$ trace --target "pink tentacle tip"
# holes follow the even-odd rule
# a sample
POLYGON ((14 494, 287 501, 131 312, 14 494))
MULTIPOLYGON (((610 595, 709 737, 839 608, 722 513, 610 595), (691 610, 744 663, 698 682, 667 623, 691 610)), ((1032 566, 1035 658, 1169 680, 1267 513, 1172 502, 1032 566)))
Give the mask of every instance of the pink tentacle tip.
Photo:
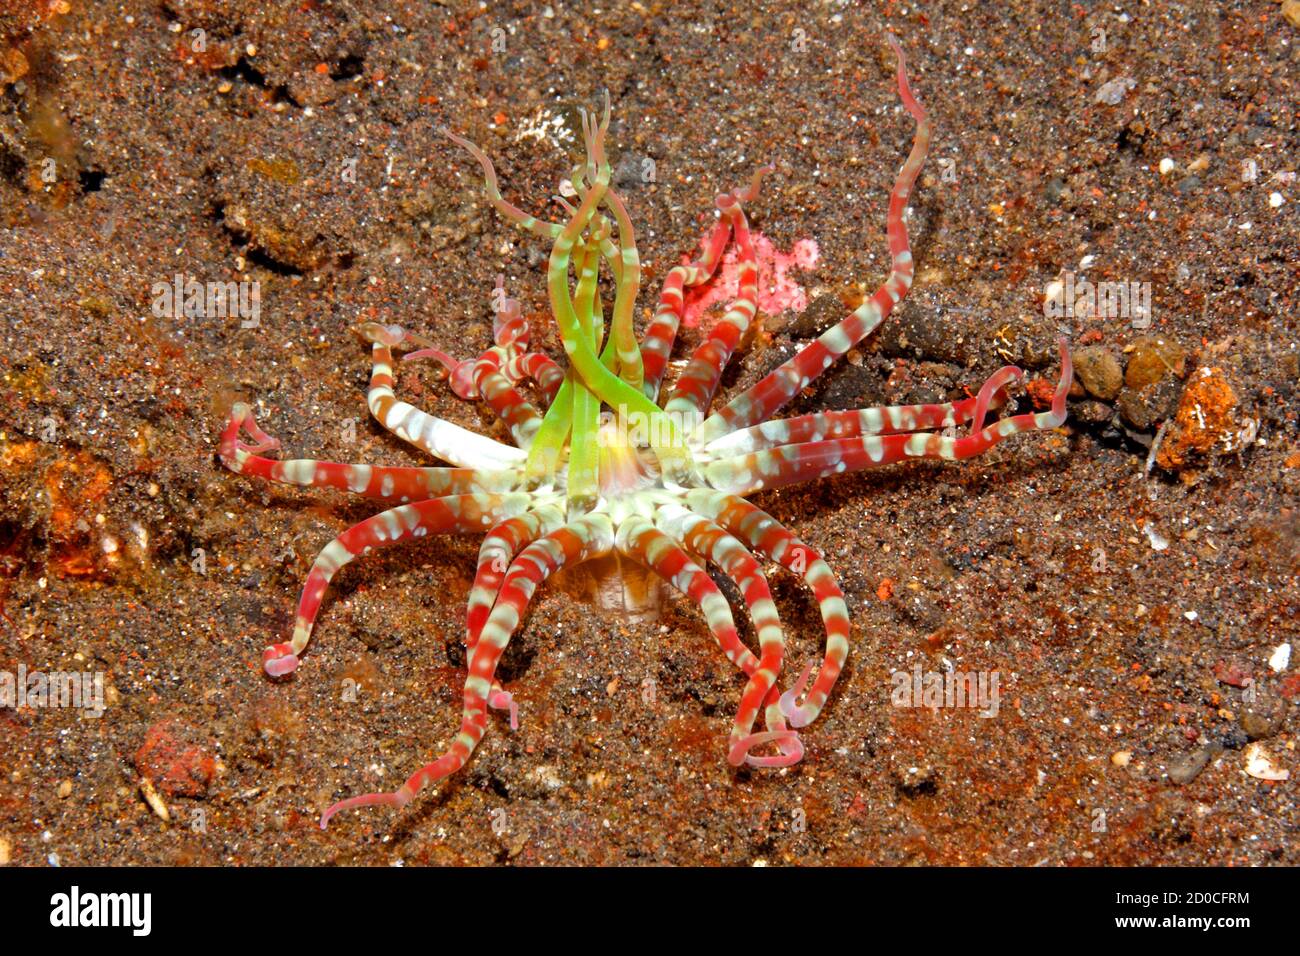
POLYGON ((391 347, 399 345, 406 339, 407 335, 403 328, 395 324, 385 325, 375 322, 367 322, 357 327, 357 333, 364 339, 374 344, 379 344, 391 347))
POLYGON ((239 401, 232 406, 229 418, 221 440, 220 454, 229 457, 238 449, 251 454, 259 454, 266 451, 275 450, 280 447, 280 441, 264 432, 257 423, 250 405, 239 401), (245 442, 241 436, 245 430, 253 440, 253 443, 245 442))
POLYGON ((488 705, 493 709, 509 711, 509 722, 511 731, 517 731, 519 726, 518 714, 519 710, 518 705, 514 700, 511 693, 502 690, 489 694, 488 705))
POLYGON ((1046 427, 1058 427, 1064 424, 1068 416, 1067 399, 1073 379, 1072 359, 1069 352, 1067 339, 1063 335, 1058 338, 1058 343, 1060 351, 1061 373, 1053 399, 1051 410, 1043 424, 1046 427))
POLYGON ((811 723, 815 716, 806 706, 801 706, 796 703, 797 698, 803 694, 813 670, 813 664, 809 663, 804 669, 794 687, 780 696, 778 706, 781 712, 795 728, 802 728, 811 723))
POLYGON ((763 176, 775 173, 775 165, 768 163, 755 170, 747 187, 743 190, 737 190, 735 194, 737 200, 745 202, 754 201, 758 196, 763 176))
POLYGON ((1004 392, 1009 386, 1019 384, 1025 379, 1025 373, 1016 366, 1005 366, 992 374, 979 391, 974 412, 971 419, 970 434, 976 434, 983 429, 987 412, 993 405, 995 398, 1001 397, 1005 399, 1004 392))
POLYGON ((460 361, 453 358, 446 353, 434 348, 424 348, 403 355, 403 361, 408 361, 429 358, 436 359, 446 369, 449 384, 454 394, 463 399, 474 398, 473 371, 475 360, 471 359, 460 361))
POLYGON ((263 653, 263 666, 267 674, 272 677, 282 677, 293 673, 299 665, 299 658, 287 642, 269 646, 263 653))
POLYGON ((405 785, 395 792, 379 792, 365 794, 345 799, 334 804, 325 810, 321 817, 319 825, 321 830, 326 830, 330 819, 341 810, 351 809, 372 806, 391 806, 395 808, 400 808, 406 805, 414 796, 414 792, 405 785))
POLYGON ((805 753, 803 743, 797 732, 792 730, 779 732, 776 739, 779 755, 767 756, 756 756, 747 754, 745 760, 748 765, 763 768, 780 768, 792 766, 802 761, 805 753))
POLYGON ((1063 415, 1065 411, 1065 400, 1068 394, 1073 379, 1072 358, 1069 351, 1068 342, 1065 336, 1059 336, 1058 341, 1061 358, 1061 376, 1054 402, 1054 413, 1059 408, 1059 413, 1063 415))
POLYGON ((804 750, 797 731, 787 729, 768 731, 749 734, 734 741, 728 754, 728 760, 733 766, 746 765, 762 768, 780 768, 794 765, 802 759, 804 750), (777 743, 780 754, 765 756, 755 756, 748 751, 768 743, 777 743))

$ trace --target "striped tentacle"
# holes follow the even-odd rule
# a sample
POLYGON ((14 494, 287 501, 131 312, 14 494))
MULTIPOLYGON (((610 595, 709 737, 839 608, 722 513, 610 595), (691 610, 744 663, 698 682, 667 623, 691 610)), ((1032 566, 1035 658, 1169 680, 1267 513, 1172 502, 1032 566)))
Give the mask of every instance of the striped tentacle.
POLYGON ((764 167, 756 172, 748 189, 718 196, 717 204, 724 217, 730 218, 738 252, 738 297, 697 348, 673 389, 665 406, 666 411, 692 423, 702 421, 720 382, 724 370, 749 329, 757 310, 758 288, 758 267, 746 217, 742 207, 742 199, 756 198, 761 176, 772 168, 764 167))
MULTIPOLYGON (((790 444, 712 461, 701 469, 707 481, 715 488, 743 494, 894 463, 912 458, 965 459, 982 453, 1009 436, 1027 431, 1056 428, 1064 422, 1066 415, 1066 397, 1072 377, 1072 363, 1063 338, 1060 343, 1061 357, 1061 375, 1050 411, 1012 416, 1000 420, 962 437, 951 437, 929 432, 861 436, 790 444)), ((983 422, 988 402, 985 395, 982 408, 978 398, 972 424, 983 422)))
MULTIPOLYGON (((763 670, 762 662, 739 639, 728 602, 704 569, 693 561, 687 551, 644 516, 633 515, 620 523, 615 545, 622 553, 648 567, 700 606, 708 627, 727 659, 748 675, 756 675, 763 670)), ((735 765, 745 762, 749 751, 754 746, 771 741, 781 742, 784 750, 795 753, 797 734, 788 730, 755 735, 751 733, 753 723, 766 691, 761 689, 767 681, 767 675, 759 678, 760 693, 743 704, 734 721, 730 737, 728 759, 735 765)), ((776 675, 769 671, 773 684, 776 675)))
POLYGON ((475 390, 507 426, 517 446, 522 449, 529 448, 541 424, 542 415, 510 382, 507 376, 501 371, 503 356, 499 348, 487 351, 474 365, 472 374, 475 390))
POLYGON ((324 487, 346 491, 381 500, 404 502, 451 495, 518 490, 522 483, 522 477, 514 470, 482 470, 462 468, 367 465, 305 459, 276 460, 255 453, 279 447, 279 442, 259 429, 249 405, 236 403, 220 440, 218 453, 224 465, 233 472, 300 487, 324 487), (240 437, 241 429, 246 429, 258 444, 249 446, 240 437))
POLYGON ((719 458, 783 445, 867 435, 893 434, 954 427, 959 424, 979 418, 977 429, 982 427, 981 402, 983 412, 1001 407, 1007 399, 1006 388, 1024 377, 1020 369, 1007 365, 988 379, 977 396, 949 403, 888 406, 845 411, 829 411, 770 421, 728 434, 710 443, 704 450, 710 457, 719 458))
POLYGON ((365 794, 340 801, 324 811, 320 823, 323 830, 334 814, 344 809, 381 805, 403 807, 420 791, 463 767, 486 731, 486 713, 496 667, 508 641, 519 624, 538 585, 558 568, 609 552, 614 534, 607 516, 591 513, 547 535, 524 548, 511 564, 496 603, 469 655, 469 671, 464 690, 461 728, 447 752, 415 773, 395 792, 365 794))
POLYGON ((488 349, 477 359, 458 361, 436 348, 424 348, 405 354, 403 362, 434 357, 446 368, 450 387, 457 396, 466 399, 481 398, 508 427, 517 446, 522 449, 528 448, 541 423, 542 415, 513 386, 511 378, 504 370, 504 366, 518 356, 529 339, 529 331, 516 300, 504 298, 504 277, 498 276, 496 303, 500 306, 494 317, 494 337, 496 344, 488 349))
POLYGON ((901 169, 890 197, 887 218, 887 234, 892 263, 890 275, 884 284, 856 310, 793 357, 703 422, 692 436, 692 444, 705 445, 732 431, 748 427, 768 419, 885 320, 910 289, 913 273, 913 264, 903 215, 914 183, 928 150, 931 128, 925 112, 912 94, 905 72, 905 61, 901 50, 892 36, 888 40, 898 56, 897 80, 902 101, 917 123, 912 149, 901 169))
POLYGON ((511 382, 519 382, 527 379, 532 380, 548 403, 553 401, 564 378, 564 370, 548 356, 539 352, 528 352, 511 357, 502 367, 502 371, 511 382))
POLYGON ((494 317, 493 326, 493 338, 497 346, 511 350, 520 351, 527 348, 531 335, 519 301, 506 295, 503 274, 498 274, 493 296, 494 317))
POLYGON ((458 361, 439 349, 424 348, 405 354, 402 361, 408 361, 434 358, 442 364, 447 373, 449 386, 458 397, 468 399, 480 397, 492 404, 492 399, 485 393, 485 389, 512 388, 508 400, 500 410, 493 405, 499 416, 509 424, 511 420, 507 413, 506 403, 511 406, 527 404, 526 399, 511 387, 524 379, 532 379, 547 400, 551 401, 563 380, 564 372, 549 356, 537 352, 522 353, 513 344, 508 346, 495 346, 489 349, 478 359, 458 361), (504 377, 504 383, 486 382, 494 371, 504 377), (478 367, 484 362, 489 363, 484 369, 478 367))
POLYGON ((400 438, 436 457, 459 466, 486 469, 501 469, 519 465, 526 458, 526 452, 503 444, 426 413, 396 398, 393 389, 394 382, 392 348, 405 338, 405 333, 399 328, 368 323, 361 328, 362 334, 373 342, 372 373, 367 398, 367 404, 374 418, 385 428, 400 438))
MULTIPOLYGON (((481 545, 475 577, 467 605, 465 643, 472 652, 495 604, 509 567, 521 549, 562 526, 564 522, 563 510, 556 505, 539 505, 530 511, 507 519, 491 529, 481 545)), ((511 730, 518 729, 518 708, 511 695, 494 679, 487 697, 489 708, 509 710, 511 730)))
POLYGON ((291 640, 268 647, 262 656, 267 674, 276 677, 287 675, 297 668, 300 656, 309 641, 313 625, 329 582, 339 570, 358 556, 373 549, 432 534, 477 532, 510 514, 521 512, 531 504, 530 496, 520 493, 507 495, 474 494, 443 497, 398 506, 352 526, 323 549, 316 559, 304 583, 291 640))
POLYGON ((508 518, 489 530, 480 548, 475 578, 471 589, 466 612, 466 646, 473 648, 495 604, 506 573, 519 551, 539 538, 556 530, 563 525, 564 511, 557 504, 536 506, 525 513, 508 518))
MULTIPOLYGON (((506 296, 504 289, 504 275, 498 275, 492 302, 494 308, 493 331, 494 345, 479 359, 457 360, 435 347, 425 347, 404 355, 404 361, 434 358, 444 366, 451 389, 459 398, 472 399, 480 395, 475 380, 475 369, 479 361, 496 357, 496 366, 503 366, 522 353, 527 346, 530 336, 528 325, 522 314, 519 301, 506 296)), ((384 329, 367 330, 372 338, 382 336, 384 329)), ((408 335, 407 339, 416 340, 418 336, 408 335)))
POLYGON ((704 246, 700 259, 672 268, 665 279, 655 314, 644 334, 641 347, 644 369, 643 389, 648 397, 655 399, 666 370, 674 341, 684 313, 684 289, 704 284, 713 276, 729 238, 732 222, 731 217, 723 216, 715 225, 704 246))
POLYGON ((493 409, 499 419, 508 426, 517 446, 526 449, 537 430, 542 415, 513 386, 514 379, 505 371, 508 364, 519 355, 512 347, 498 345, 488 349, 477 359, 456 360, 446 353, 435 348, 423 348, 403 356, 403 362, 434 358, 445 368, 449 386, 456 396, 466 400, 481 399, 493 409))
POLYGON ((788 767, 802 760, 803 747, 798 735, 786 727, 784 716, 779 709, 776 682, 782 665, 785 645, 782 625, 766 578, 759 564, 741 542, 714 521, 675 506, 663 506, 656 510, 654 524, 672 539, 679 540, 687 551, 718 566, 739 588, 759 640, 760 657, 746 656, 740 665, 750 679, 742 696, 731 741, 729 763, 762 767, 788 767), (754 756, 750 752, 754 747, 776 741, 780 756, 754 756), (757 735, 751 732, 760 707, 764 708, 768 731, 757 735))
POLYGON ((811 665, 805 671, 794 691, 782 695, 781 710, 795 728, 805 727, 813 721, 822 710, 847 659, 850 627, 845 599, 830 568, 816 550, 803 543, 770 515, 740 497, 706 490, 696 490, 687 494, 687 506, 697 513, 706 515, 737 536, 746 546, 800 576, 814 593, 826 631, 826 647, 824 659, 816 680, 802 705, 796 705, 794 701, 806 684, 811 665))
POLYGON ((476 359, 457 360, 445 352, 434 347, 426 347, 408 353, 403 356, 403 362, 416 361, 432 358, 436 360, 443 366, 449 388, 457 397, 468 400, 474 399, 477 394, 473 378, 474 366, 478 363, 476 359))
POLYGON ((497 176, 491 160, 476 145, 445 128, 440 131, 451 140, 471 154, 481 167, 484 174, 486 191, 493 206, 507 220, 543 239, 552 239, 558 236, 563 229, 562 225, 541 220, 524 212, 504 199, 499 188, 497 176))

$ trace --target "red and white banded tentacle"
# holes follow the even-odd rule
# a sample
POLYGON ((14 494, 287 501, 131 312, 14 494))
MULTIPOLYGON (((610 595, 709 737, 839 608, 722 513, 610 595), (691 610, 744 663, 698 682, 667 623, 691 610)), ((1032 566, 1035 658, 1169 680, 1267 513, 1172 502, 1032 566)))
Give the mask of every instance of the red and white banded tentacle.
POLYGON ((757 312, 758 290, 758 265, 741 199, 757 195, 760 177, 771 168, 765 167, 756 173, 748 190, 719 196, 717 202, 724 217, 730 219, 738 251, 738 296, 724 315, 713 327, 696 350, 675 385, 665 406, 666 411, 692 423, 700 421, 707 411, 719 384, 724 370, 749 329, 757 312))
POLYGON ((367 398, 367 404, 374 418, 385 428, 400 438, 438 458, 459 466, 480 469, 501 469, 520 466, 526 458, 526 451, 503 444, 426 413, 396 398, 393 388, 394 382, 392 347, 404 340, 405 332, 397 327, 385 327, 370 323, 362 327, 363 334, 372 341, 372 373, 367 398))
POLYGON ((641 347, 644 371, 643 389, 648 398, 656 398, 684 312, 685 304, 685 289, 703 284, 712 277, 720 261, 731 232, 732 218, 724 215, 711 231, 699 259, 673 267, 665 278, 657 309, 643 337, 641 347))
POLYGON ((890 275, 884 284, 856 310, 793 357, 703 422, 690 437, 694 446, 706 445, 728 433, 767 420, 848 351, 882 323, 907 293, 912 283, 913 263, 903 216, 914 183, 928 150, 931 128, 927 115, 912 93, 905 71, 905 61, 901 49, 891 35, 889 41, 898 56, 897 80, 901 99, 917 123, 912 149, 901 169, 890 197, 887 216, 887 235, 892 264, 890 275))
MULTIPOLYGON (((717 459, 704 466, 702 473, 711 487, 743 495, 761 489, 770 489, 916 458, 959 460, 979 455, 1007 437, 1026 431, 1054 428, 1065 422, 1066 399, 1072 378, 1072 364, 1064 339, 1060 341, 1061 371, 1051 411, 1012 416, 997 421, 961 438, 928 432, 864 435, 783 445, 741 455, 717 459)), ((977 399, 972 421, 982 423, 989 400, 983 395, 977 399)))
POLYGON ((850 625, 845 600, 831 570, 818 552, 800 540, 765 511, 737 496, 705 490, 696 490, 687 493, 688 506, 696 513, 708 515, 734 534, 754 552, 763 555, 803 578, 817 602, 826 632, 826 647, 823 662, 817 678, 802 705, 796 705, 793 700, 806 682, 807 670, 800 680, 795 692, 783 695, 781 709, 794 727, 801 728, 812 722, 824 706, 848 657, 850 625))
POLYGON ((736 718, 729 758, 734 766, 743 762, 752 766, 769 767, 791 766, 803 758, 803 747, 798 735, 790 731, 778 706, 779 696, 776 685, 783 662, 785 646, 783 628, 766 578, 759 563, 739 539, 710 519, 676 506, 665 505, 655 511, 654 524, 694 554, 722 569, 740 590, 759 642, 760 657, 745 656, 737 663, 750 679, 743 693, 736 718), (780 755, 756 756, 750 753, 753 748, 769 742, 777 742, 780 755), (751 732, 760 706, 766 709, 767 732, 758 734, 751 732))
POLYGON ((482 530, 510 515, 524 510, 532 503, 529 495, 522 493, 505 495, 472 494, 435 498, 397 506, 365 520, 344 531, 320 552, 306 578, 300 599, 291 640, 268 647, 263 654, 264 668, 270 676, 281 677, 294 671, 309 640, 315 619, 330 581, 339 570, 357 557, 376 548, 385 547, 431 534, 470 533, 482 530))
POLYGON ((585 515, 530 544, 519 553, 508 570, 495 605, 468 657, 469 674, 464 687, 461 728, 447 752, 412 775, 397 791, 365 794, 339 801, 325 811, 320 822, 321 829, 326 828, 330 819, 340 810, 374 805, 405 806, 419 791, 462 768, 485 733, 488 698, 492 692, 496 667, 511 636, 517 628, 538 585, 558 569, 609 552, 613 543, 613 530, 608 517, 598 513, 585 515))
POLYGON ((650 519, 640 515, 633 515, 620 522, 615 543, 618 550, 645 565, 700 606, 707 625, 727 659, 748 675, 757 675, 757 680, 752 680, 733 724, 730 741, 728 758, 735 766, 745 762, 750 748, 771 741, 784 745, 782 751, 801 752, 796 732, 785 730, 753 735, 752 727, 767 691, 776 682, 772 655, 776 654, 779 668, 779 651, 769 644, 766 662, 761 662, 740 640, 728 602, 704 569, 694 562, 688 552, 670 536, 659 529, 650 519))

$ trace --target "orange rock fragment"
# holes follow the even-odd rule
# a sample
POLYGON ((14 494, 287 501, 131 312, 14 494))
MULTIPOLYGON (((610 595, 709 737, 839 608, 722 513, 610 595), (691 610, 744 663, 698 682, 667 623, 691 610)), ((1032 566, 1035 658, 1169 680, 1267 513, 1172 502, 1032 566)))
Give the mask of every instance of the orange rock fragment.
POLYGON ((1222 453, 1240 448, 1242 427, 1232 413, 1239 401, 1220 368, 1202 368, 1187 384, 1168 434, 1157 452, 1156 461, 1161 467, 1173 471, 1182 470, 1199 458, 1206 458, 1216 451, 1222 453))
POLYGON ((23 53, 15 47, 0 49, 0 87, 6 86, 17 81, 27 74, 29 70, 29 64, 23 53))
POLYGON ((198 731, 176 718, 164 718, 150 727, 141 746, 136 752, 134 760, 137 770, 152 781, 157 789, 169 795, 198 797, 205 795, 216 772, 216 761, 197 741, 198 731))
POLYGON ((1032 401, 1035 408, 1040 409, 1050 408, 1054 399, 1056 387, 1055 383, 1041 377, 1037 377, 1027 383, 1026 390, 1032 401))

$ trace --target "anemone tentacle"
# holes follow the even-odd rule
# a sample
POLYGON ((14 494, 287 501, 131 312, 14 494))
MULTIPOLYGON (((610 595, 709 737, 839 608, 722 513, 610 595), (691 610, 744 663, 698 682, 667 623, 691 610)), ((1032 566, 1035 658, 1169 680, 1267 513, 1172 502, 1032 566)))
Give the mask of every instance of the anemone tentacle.
POLYGON ((433 456, 460 466, 477 469, 501 469, 516 465, 524 459, 526 454, 523 450, 503 444, 426 413, 405 402, 398 400, 393 390, 394 378, 392 348, 405 338, 405 332, 399 328, 384 328, 372 323, 362 327, 362 334, 372 341, 372 373, 366 402, 374 418, 391 433, 433 456))
POLYGON ((882 323, 910 290, 914 267, 903 215, 914 184, 928 151, 932 129, 927 114, 912 93, 906 76, 904 54, 893 37, 887 38, 898 59, 897 80, 902 101, 917 123, 912 149, 902 167, 890 197, 887 214, 887 236, 891 258, 891 272, 884 284, 856 310, 797 354, 703 422, 692 437, 696 443, 705 444, 731 431, 753 425, 769 418, 792 400, 797 394, 882 323))
POLYGON ((559 568, 609 551, 614 533, 606 516, 592 513, 529 544, 511 563, 496 604, 469 654, 468 665, 469 673, 465 682, 461 728, 446 753, 418 770, 395 792, 362 794, 337 802, 325 811, 319 823, 324 830, 333 815, 343 809, 376 805, 403 806, 420 791, 464 766, 486 730, 486 713, 498 662, 510 638, 518 627, 537 586, 559 568))

